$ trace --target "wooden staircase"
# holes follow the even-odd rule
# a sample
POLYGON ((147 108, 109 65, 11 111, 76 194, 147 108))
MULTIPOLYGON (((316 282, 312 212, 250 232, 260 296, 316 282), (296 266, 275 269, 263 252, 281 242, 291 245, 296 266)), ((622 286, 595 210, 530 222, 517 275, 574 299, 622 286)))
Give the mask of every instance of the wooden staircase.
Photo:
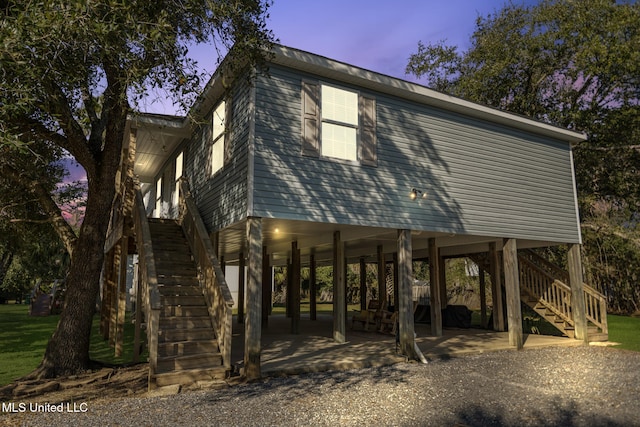
POLYGON ((199 282, 197 268, 192 256, 189 245, 182 228, 175 220, 165 219, 148 219, 157 275, 158 289, 161 299, 161 304, 158 333, 157 367, 151 379, 158 386, 194 384, 200 381, 215 381, 225 379, 226 372, 212 322, 202 288, 199 282))
MULTIPOLYGON (((520 273, 520 281, 521 301, 529 306, 538 314, 565 335, 571 338, 575 338, 575 324, 572 311, 571 298, 572 291, 569 285, 569 273, 529 250, 523 250, 518 253, 518 262, 520 273)), ((606 300, 604 296, 586 284, 583 284, 587 325, 587 337, 589 342, 608 341, 608 332, 606 306, 606 300)))

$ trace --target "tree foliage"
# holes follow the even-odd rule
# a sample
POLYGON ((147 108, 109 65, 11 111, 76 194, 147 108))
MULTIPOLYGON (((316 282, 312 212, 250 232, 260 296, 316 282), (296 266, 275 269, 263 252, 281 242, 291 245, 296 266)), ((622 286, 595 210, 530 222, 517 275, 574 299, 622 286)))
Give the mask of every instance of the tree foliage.
POLYGON ((410 57, 406 72, 425 78, 434 89, 587 134, 587 141, 574 147, 577 186, 585 240, 584 250, 591 280, 609 292, 614 307, 624 311, 637 310, 640 302, 637 295, 630 301, 622 302, 624 292, 612 289, 637 289, 635 279, 639 256, 637 218, 640 208, 640 7, 638 3, 607 0, 545 0, 536 5, 528 7, 511 4, 485 17, 478 17, 469 50, 461 51, 442 42, 431 44, 418 43, 417 52, 410 57), (625 259, 617 257, 602 258, 605 251, 635 256, 625 259))
MULTIPOLYGON (((67 280, 66 300, 59 325, 49 344, 38 375, 49 376, 76 373, 89 367, 89 337, 94 307, 98 294, 105 239, 115 192, 115 179, 119 166, 127 115, 153 90, 160 88, 173 94, 175 102, 186 109, 200 91, 204 73, 188 55, 191 43, 212 43, 212 55, 232 49, 231 59, 225 62, 225 72, 232 74, 235 67, 247 63, 259 65, 273 38, 264 24, 269 3, 256 0, 159 0, 154 2, 131 0, 1 0, 0 7, 0 147, 32 155, 31 161, 42 155, 36 146, 69 154, 85 169, 87 177, 87 199, 84 220, 76 236, 60 221, 55 229, 73 254, 67 280)), ((52 217, 60 217, 60 210, 54 200, 52 189, 32 180, 18 168, 7 176, 18 186, 37 194, 40 207, 52 217)))

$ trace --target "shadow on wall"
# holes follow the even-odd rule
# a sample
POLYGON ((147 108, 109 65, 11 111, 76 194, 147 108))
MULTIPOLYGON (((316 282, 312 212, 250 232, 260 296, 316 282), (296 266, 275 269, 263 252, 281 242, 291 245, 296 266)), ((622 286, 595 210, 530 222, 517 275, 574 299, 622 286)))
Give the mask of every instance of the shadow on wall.
POLYGON ((377 96, 377 166, 366 166, 337 159, 306 157, 301 154, 300 85, 294 90, 279 90, 287 84, 276 81, 263 90, 257 100, 254 214, 258 216, 301 220, 394 228, 423 229, 455 233, 464 232, 464 220, 461 207, 449 194, 445 180, 449 170, 430 137, 413 113, 405 109, 394 108, 393 102, 381 96, 377 96), (409 197, 412 187, 425 192, 426 197, 413 200, 409 197))

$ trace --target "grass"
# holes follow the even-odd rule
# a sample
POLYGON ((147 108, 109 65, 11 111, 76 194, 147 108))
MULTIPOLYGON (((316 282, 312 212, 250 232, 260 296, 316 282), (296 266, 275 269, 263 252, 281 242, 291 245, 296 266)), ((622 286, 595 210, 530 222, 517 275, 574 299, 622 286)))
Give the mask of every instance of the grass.
POLYGON ((41 362, 48 340, 55 329, 59 319, 59 314, 45 317, 32 317, 28 315, 29 305, 3 304, 0 307, 0 324, 2 325, 0 333, 0 385, 4 385, 33 371, 41 362))
POLYGON ((615 315, 608 315, 609 341, 619 343, 621 344, 615 348, 637 351, 640 352, 640 318, 615 315))
MULTIPOLYGON (((5 385, 33 371, 39 365, 42 360, 47 343, 57 325, 60 315, 55 315, 40 317, 32 317, 28 315, 28 305, 20 305, 12 304, 0 304, 0 325, 2 325, 0 332, 0 386, 5 385)), ((124 348, 122 357, 114 358, 114 350, 103 340, 99 333, 99 316, 95 315, 93 322, 90 347, 90 355, 91 359, 102 363, 118 365, 132 362, 133 356, 133 346, 134 328, 130 321, 125 322, 124 348)), ((146 353, 139 358, 142 362, 148 358, 146 353)), ((146 340, 143 334, 140 340, 146 340)))
MULTIPOLYGON (((0 304, 0 379, 0 386, 4 385, 33 371, 41 362, 47 343, 57 324, 59 319, 58 315, 43 317, 32 317, 28 315, 28 305, 0 304)), ((134 328, 130 320, 125 323, 124 349, 122 357, 114 358, 114 350, 101 337, 99 333, 99 316, 95 316, 92 328, 90 355, 91 359, 108 364, 126 364, 132 362, 134 328)), ((608 315, 609 329, 609 340, 620 344, 617 348, 640 352, 640 318, 612 315, 608 315)), ((332 312, 332 304, 317 304, 317 312, 332 312)), ((273 314, 284 313, 286 308, 277 305, 273 310, 273 314)), ((300 312, 309 312, 309 306, 303 302, 300 312)), ((349 305, 348 312, 359 309, 359 305, 349 305)), ((146 353, 140 356, 140 360, 144 361, 147 357, 146 353)), ((479 323, 479 315, 476 316, 475 322, 479 323)), ((140 339, 145 340, 144 336, 140 339)))

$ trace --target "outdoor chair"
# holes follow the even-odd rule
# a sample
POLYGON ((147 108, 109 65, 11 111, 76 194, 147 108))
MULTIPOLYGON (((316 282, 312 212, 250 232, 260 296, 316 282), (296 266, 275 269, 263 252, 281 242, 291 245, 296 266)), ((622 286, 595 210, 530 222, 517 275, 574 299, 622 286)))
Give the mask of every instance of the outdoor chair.
POLYGON ((367 309, 358 311, 352 316, 352 322, 351 329, 353 329, 356 322, 360 323, 365 331, 369 331, 369 325, 373 325, 375 330, 378 326, 378 321, 379 313, 381 310, 381 306, 379 300, 371 299, 368 304, 367 309))

